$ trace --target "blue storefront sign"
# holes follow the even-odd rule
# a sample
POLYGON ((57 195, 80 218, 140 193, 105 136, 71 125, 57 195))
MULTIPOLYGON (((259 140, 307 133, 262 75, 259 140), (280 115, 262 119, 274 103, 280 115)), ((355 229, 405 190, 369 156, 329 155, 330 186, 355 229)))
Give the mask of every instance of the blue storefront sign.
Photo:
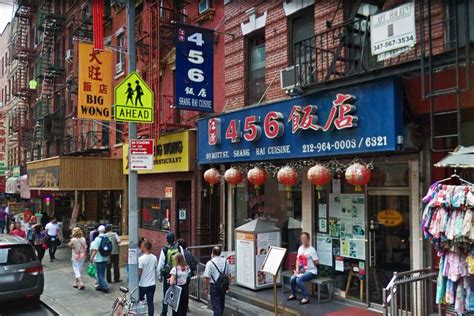
POLYGON ((397 136, 402 135, 403 121, 402 90, 394 77, 374 82, 323 92, 270 104, 248 108, 199 120, 198 125, 198 160, 199 164, 256 161, 277 159, 320 158, 329 156, 384 152, 397 150, 397 136))
POLYGON ((177 24, 176 41, 176 46, 175 105, 178 109, 206 112, 214 112, 213 95, 213 64, 214 34, 212 30, 181 24, 177 24))

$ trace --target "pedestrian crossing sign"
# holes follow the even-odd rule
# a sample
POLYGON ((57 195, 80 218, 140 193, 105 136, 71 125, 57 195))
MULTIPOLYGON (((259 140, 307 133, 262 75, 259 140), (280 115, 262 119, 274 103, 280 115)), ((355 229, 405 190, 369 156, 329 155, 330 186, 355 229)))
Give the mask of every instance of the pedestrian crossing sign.
POLYGON ((152 123, 154 120, 154 96, 153 92, 146 83, 136 72, 132 72, 119 84, 115 88, 115 93, 114 116, 116 121, 127 122, 152 123))

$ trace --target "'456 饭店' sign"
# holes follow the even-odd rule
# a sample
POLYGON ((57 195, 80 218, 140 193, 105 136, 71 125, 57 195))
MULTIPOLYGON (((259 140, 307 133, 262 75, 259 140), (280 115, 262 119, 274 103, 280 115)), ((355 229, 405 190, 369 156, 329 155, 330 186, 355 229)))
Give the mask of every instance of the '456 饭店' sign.
POLYGON ((336 90, 324 92, 265 105, 252 107, 200 120, 198 124, 198 159, 200 164, 313 157, 343 154, 356 154, 397 150, 397 136, 402 135, 402 95, 397 81, 393 78, 384 80, 336 90))

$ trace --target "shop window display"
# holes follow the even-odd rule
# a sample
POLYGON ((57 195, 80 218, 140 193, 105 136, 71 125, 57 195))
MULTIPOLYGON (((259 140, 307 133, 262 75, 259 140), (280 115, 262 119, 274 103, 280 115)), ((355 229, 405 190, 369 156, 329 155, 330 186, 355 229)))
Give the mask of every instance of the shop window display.
POLYGON ((276 226, 280 228, 282 233, 282 247, 287 248, 289 252, 296 252, 298 248, 299 238, 301 231, 302 211, 301 188, 301 182, 296 186, 291 187, 290 195, 284 185, 278 183, 277 179, 269 176, 264 185, 257 189, 246 181, 237 186, 234 193, 234 202, 235 207, 234 214, 234 228, 242 225, 251 220, 258 218, 263 218, 271 222, 276 226))
POLYGON ((141 198, 139 202, 140 204, 140 213, 141 217, 140 226, 142 228, 157 230, 169 231, 171 223, 170 214, 171 200, 167 199, 141 198))

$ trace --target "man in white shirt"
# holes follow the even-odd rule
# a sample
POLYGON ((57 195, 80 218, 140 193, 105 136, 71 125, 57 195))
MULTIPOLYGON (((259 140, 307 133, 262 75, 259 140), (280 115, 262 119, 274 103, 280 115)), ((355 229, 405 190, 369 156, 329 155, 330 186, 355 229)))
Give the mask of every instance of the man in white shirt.
POLYGON ((55 254, 59 243, 62 238, 62 235, 60 227, 56 218, 53 218, 47 225, 46 223, 45 229, 48 236, 48 247, 50 259, 51 263, 55 258, 55 254))
POLYGON ((156 287, 156 275, 158 262, 156 256, 151 253, 152 245, 150 241, 146 240, 142 243, 141 250, 143 251, 143 255, 139 257, 138 262, 139 284, 139 300, 142 301, 146 297, 148 309, 148 316, 154 316, 154 294, 156 287))
POLYGON ((226 293, 217 287, 216 283, 219 278, 221 273, 225 274, 230 279, 228 266, 225 258, 221 257, 221 253, 222 251, 220 247, 214 247, 212 250, 212 258, 206 264, 204 273, 205 281, 205 294, 210 293, 211 300, 214 313, 214 316, 221 316, 224 314, 225 300, 226 293), (208 290, 210 285, 210 291, 208 290))

